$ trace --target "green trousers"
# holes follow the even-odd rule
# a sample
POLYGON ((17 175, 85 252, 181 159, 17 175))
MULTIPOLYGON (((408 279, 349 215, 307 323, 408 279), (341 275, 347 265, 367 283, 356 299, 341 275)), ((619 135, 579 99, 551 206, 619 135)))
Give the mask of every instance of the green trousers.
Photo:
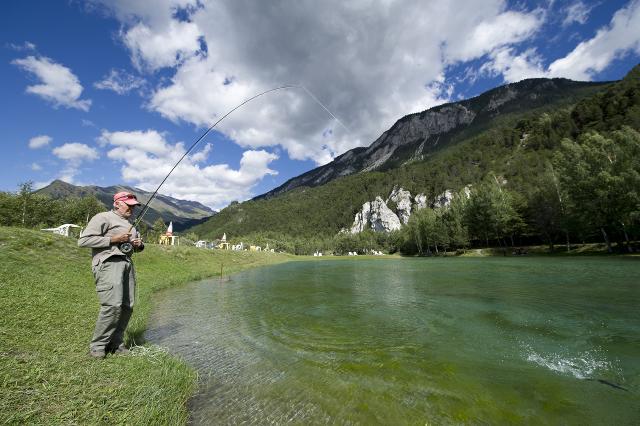
POLYGON ((91 351, 103 351, 118 347, 124 341, 124 333, 133 310, 135 293, 135 272, 132 263, 126 258, 122 256, 112 256, 93 269, 96 286, 96 290, 100 304, 100 309, 90 347, 91 351))

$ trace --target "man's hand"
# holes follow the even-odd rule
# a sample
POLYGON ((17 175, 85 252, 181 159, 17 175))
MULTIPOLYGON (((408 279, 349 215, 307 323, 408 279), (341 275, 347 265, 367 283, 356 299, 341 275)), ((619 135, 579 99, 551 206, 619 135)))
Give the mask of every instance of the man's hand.
POLYGON ((113 236, 112 236, 110 240, 112 244, 114 243, 118 243, 127 242, 130 240, 131 234, 132 233, 125 233, 113 236))
POLYGON ((142 239, 140 238, 136 238, 131 241, 134 247, 136 248, 140 248, 143 244, 142 239))

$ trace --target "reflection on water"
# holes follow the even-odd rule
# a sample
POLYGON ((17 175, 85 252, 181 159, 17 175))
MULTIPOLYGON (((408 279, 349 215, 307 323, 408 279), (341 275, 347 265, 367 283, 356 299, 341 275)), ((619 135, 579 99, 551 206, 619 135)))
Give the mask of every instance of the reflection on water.
POLYGON ((204 281, 162 293, 157 299, 146 338, 177 353, 199 370, 201 385, 191 405, 194 424, 276 423, 321 424, 398 424, 435 423, 636 424, 640 416, 640 278, 640 263, 631 259, 506 259, 399 259, 296 262, 247 271, 226 282, 204 281))

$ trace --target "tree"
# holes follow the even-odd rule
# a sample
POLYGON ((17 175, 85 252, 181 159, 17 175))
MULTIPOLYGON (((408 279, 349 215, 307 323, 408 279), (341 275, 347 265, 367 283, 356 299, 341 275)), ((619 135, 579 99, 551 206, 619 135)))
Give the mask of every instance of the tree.
POLYGON ((464 221, 466 208, 468 200, 466 190, 462 190, 455 194, 448 207, 443 210, 442 217, 446 230, 449 244, 457 248, 463 248, 469 245, 469 233, 464 221))
POLYGON ((74 223, 80 225, 84 225, 96 214, 106 210, 104 206, 94 195, 78 198, 69 198, 62 200, 66 206, 61 213, 60 221, 67 223, 74 223))
POLYGON ((18 224, 18 211, 19 213, 18 200, 19 202, 17 195, 7 192, 0 192, 0 224, 4 226, 14 226, 18 224))
POLYGON ((607 246, 608 251, 612 251, 610 234, 618 230, 628 243, 629 239, 627 232, 628 227, 638 215, 640 199, 639 189, 640 185, 640 133, 626 126, 622 130, 613 132, 610 138, 596 132, 591 132, 582 136, 578 142, 568 139, 563 140, 560 151, 555 155, 554 164, 560 172, 560 184, 565 187, 580 222, 585 226, 600 232, 607 246))
POLYGON ((23 183, 19 184, 19 196, 21 201, 22 207, 22 212, 21 219, 22 227, 26 227, 26 222, 27 206, 29 203, 33 190, 33 181, 28 181, 23 183))
POLYGON ((153 224, 152 228, 147 238, 147 241, 154 242, 158 242, 160 236, 165 234, 167 227, 163 220, 159 216, 153 224))
POLYGON ((406 226, 406 241, 405 245, 409 247, 414 246, 418 255, 422 256, 425 249, 429 252, 428 241, 428 235, 426 231, 429 212, 427 212, 428 208, 424 208, 416 211, 410 216, 409 221, 406 226))
POLYGON ((492 185, 482 184, 472 189, 465 213, 465 223, 472 239, 480 240, 484 240, 486 246, 489 246, 489 239, 494 237, 494 231, 497 220, 497 214, 494 199, 495 197, 492 185))
POLYGON ((528 215, 531 220, 533 228, 545 241, 549 246, 550 251, 554 251, 554 244, 558 237, 563 234, 566 236, 567 250, 570 248, 569 239, 569 219, 567 213, 566 196, 561 189, 555 171, 550 163, 547 169, 535 182, 533 193, 529 194, 528 205, 528 215))
POLYGON ((450 244, 446 224, 443 219, 441 212, 428 208, 424 208, 413 212, 406 227, 406 238, 412 241, 419 255, 428 254, 431 255, 432 246, 437 255, 439 252, 439 248, 447 248, 450 244))
POLYGON ((516 196, 496 182, 484 182, 472 189, 465 211, 465 222, 472 237, 479 240, 483 239, 488 247, 490 239, 496 239, 501 246, 505 237, 511 236, 522 229, 524 222, 518 210, 516 196))

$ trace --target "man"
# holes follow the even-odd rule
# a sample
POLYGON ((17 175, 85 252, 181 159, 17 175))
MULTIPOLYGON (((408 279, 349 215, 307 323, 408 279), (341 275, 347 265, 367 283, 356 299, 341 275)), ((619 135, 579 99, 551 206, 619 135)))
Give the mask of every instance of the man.
POLYGON ((124 253, 120 244, 127 242, 131 243, 135 251, 143 251, 144 244, 129 221, 135 207, 140 204, 135 195, 128 192, 119 192, 114 195, 113 210, 96 214, 82 232, 78 241, 78 246, 92 248, 92 269, 96 284, 96 291, 101 306, 90 346, 90 356, 103 359, 107 353, 124 354, 130 352, 124 345, 124 333, 132 313, 135 291, 135 271, 130 257, 132 252, 124 253))

